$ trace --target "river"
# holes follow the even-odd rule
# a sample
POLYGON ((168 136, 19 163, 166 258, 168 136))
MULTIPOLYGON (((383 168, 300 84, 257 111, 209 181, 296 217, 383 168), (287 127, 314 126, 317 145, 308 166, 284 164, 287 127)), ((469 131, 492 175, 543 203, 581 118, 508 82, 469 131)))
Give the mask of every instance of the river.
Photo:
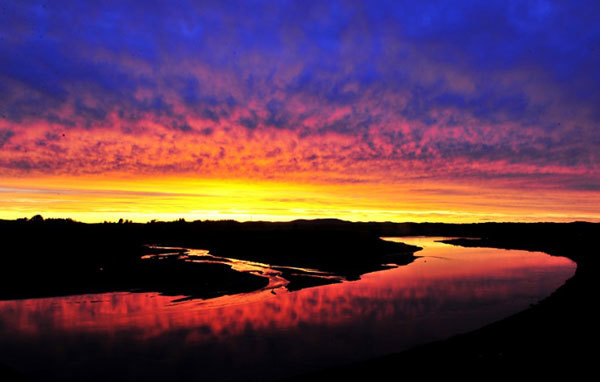
MULTIPOLYGON (((347 281, 290 292, 277 267, 233 259, 217 259, 200 250, 188 251, 196 261, 224 261, 233 264, 234 269, 262 274, 270 278, 269 286, 259 291, 204 300, 147 293, 122 292, 47 298, 0 301, 0 362, 34 378, 45 380, 236 380, 271 380, 404 350, 413 346, 475 329, 525 309, 550 294, 574 274, 576 266, 571 260, 538 252, 484 248, 466 248, 440 243, 433 237, 387 238, 423 247, 412 264, 363 275, 359 281, 347 281)), ((318 275, 318 270, 300 270, 318 275)), ((322 277, 336 277, 322 273, 322 277)))

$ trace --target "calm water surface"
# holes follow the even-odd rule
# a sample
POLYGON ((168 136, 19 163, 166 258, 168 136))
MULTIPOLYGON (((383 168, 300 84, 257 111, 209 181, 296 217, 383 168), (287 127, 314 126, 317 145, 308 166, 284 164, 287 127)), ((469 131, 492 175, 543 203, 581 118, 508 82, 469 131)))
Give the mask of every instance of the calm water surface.
MULTIPOLYGON (((277 272, 271 272, 271 286, 261 291, 206 300, 183 301, 154 293, 111 293, 37 299, 0 301, 0 362, 35 378, 67 380, 230 380, 240 379, 269 380, 403 350, 412 346, 474 329, 522 310, 550 294, 574 274, 576 266, 570 259, 550 256, 539 252, 458 247, 435 242, 441 238, 404 238, 386 238, 424 247, 414 262, 405 266, 364 275, 360 280, 288 292, 277 272)), ((254 272, 267 265, 240 262, 237 269, 254 272)))

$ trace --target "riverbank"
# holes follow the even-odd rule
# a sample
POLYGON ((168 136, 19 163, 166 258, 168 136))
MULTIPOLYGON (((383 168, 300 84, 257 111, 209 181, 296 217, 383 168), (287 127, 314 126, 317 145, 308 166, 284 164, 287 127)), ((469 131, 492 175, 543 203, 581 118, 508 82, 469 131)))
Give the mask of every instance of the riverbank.
POLYGON ((480 379, 564 377, 575 378, 592 374, 595 363, 595 336, 597 325, 593 309, 596 300, 597 258, 596 235, 539 236, 529 237, 524 234, 516 234, 508 237, 485 237, 478 240, 461 239, 444 241, 455 245, 539 251, 569 258, 578 264, 576 274, 550 296, 526 310, 472 332, 457 335, 448 339, 424 345, 396 354, 293 378, 290 380, 353 380, 362 378, 374 380, 387 378, 391 375, 404 376, 417 375, 421 378, 458 378, 470 380, 480 379))
POLYGON ((226 264, 196 263, 177 256, 168 256, 143 259, 146 255, 161 252, 148 244, 160 247, 181 247, 207 250, 212 256, 253 261, 272 265, 314 269, 333 274, 332 278, 313 277, 308 273, 285 271, 290 277, 290 290, 336 282, 341 278, 356 281, 362 274, 388 268, 384 264, 406 265, 415 260, 413 254, 421 248, 384 241, 375 232, 371 232, 358 225, 321 222, 258 223, 218 222, 174 222, 85 224, 64 219, 0 221, 0 230, 4 238, 0 252, 0 299, 18 299, 120 291, 141 291, 193 298, 207 298, 256 290, 266 286, 269 280, 261 275, 235 271, 226 264))

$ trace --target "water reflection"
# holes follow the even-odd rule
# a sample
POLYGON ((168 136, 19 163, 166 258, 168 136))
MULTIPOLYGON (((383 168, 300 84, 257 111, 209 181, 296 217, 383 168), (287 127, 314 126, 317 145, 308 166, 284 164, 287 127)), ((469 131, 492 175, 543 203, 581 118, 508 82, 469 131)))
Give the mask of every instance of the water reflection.
POLYGON ((172 302, 178 298, 149 293, 112 293, 0 302, 0 362, 39 377, 60 379, 111 380, 127 379, 174 380, 203 379, 207 380, 270 379, 388 353, 478 327, 516 312, 548 295, 574 273, 575 264, 567 259, 534 252, 458 247, 434 242, 435 238, 402 238, 397 240, 424 247, 418 259, 410 265, 364 275, 361 280, 306 289, 294 292, 279 287, 274 295, 268 290, 207 300, 172 302))
MULTIPOLYGON (((269 280, 269 284, 260 290, 250 293, 241 293, 234 297, 225 298, 219 300, 211 299, 204 305, 221 305, 230 304, 236 301, 243 302, 247 302, 251 299, 262 298, 263 290, 270 290, 272 294, 276 294, 275 291, 289 286, 290 282, 284 275, 285 271, 291 276, 298 276, 325 279, 335 282, 345 281, 345 277, 315 269, 287 266, 268 264, 247 260, 214 256, 209 253, 209 250, 201 249, 191 249, 176 247, 165 247, 149 246, 153 249, 167 250, 168 252, 141 256, 145 260, 163 260, 167 258, 174 257, 185 262, 202 263, 210 263, 225 264, 235 271, 240 272, 247 272, 258 276, 265 277, 269 280)), ((177 301, 191 299, 185 297, 177 301)))

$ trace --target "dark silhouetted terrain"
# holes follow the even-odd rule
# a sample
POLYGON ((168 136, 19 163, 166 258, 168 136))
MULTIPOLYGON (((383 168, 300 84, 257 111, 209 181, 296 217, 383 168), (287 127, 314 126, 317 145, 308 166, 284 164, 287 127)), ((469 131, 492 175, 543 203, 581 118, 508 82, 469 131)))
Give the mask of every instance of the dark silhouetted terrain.
MULTIPOLYGON (((199 222, 120 223, 86 224, 69 220, 36 218, 30 220, 0 221, 0 229, 3 234, 0 275, 0 298, 4 299, 49 296, 123 290, 154 291, 169 295, 183 295, 203 298, 255 290, 267 285, 267 279, 253 274, 234 271, 227 265, 186 262, 174 257, 162 259, 142 260, 141 256, 158 250, 146 248, 148 244, 156 245, 208 249, 213 256, 251 260, 277 265, 313 268, 334 273, 349 279, 357 279, 361 274, 386 268, 382 264, 393 263, 399 265, 407 264, 413 260, 412 254, 420 248, 381 240, 376 233, 361 227, 335 221, 277 223, 199 222)), ((325 280, 292 275, 292 289, 322 284, 325 280)))
MULTIPOLYGON (((296 378, 296 380, 376 380, 394 376, 398 379, 410 376, 473 379, 525 377, 535 378, 565 374, 576 376, 585 371, 593 370, 595 338, 597 330, 594 308, 596 300, 597 241, 600 236, 600 225, 584 222, 523 224, 519 223, 451 224, 423 223, 353 223, 336 220, 298 221, 283 223, 251 222, 177 222, 84 224, 66 220, 36 220, 0 221, 3 243, 0 272, 0 298, 8 299, 120 290, 155 291, 170 295, 205 297, 258 289, 266 285, 266 278, 232 270, 224 264, 201 264, 185 263, 173 258, 149 261, 140 259, 141 255, 161 250, 146 248, 147 244, 167 246, 209 249, 212 255, 264 262, 275 265, 314 268, 335 273, 354 280, 365 272, 382 269, 382 264, 393 263, 401 265, 412 261, 416 247, 380 240, 381 236, 439 236, 472 238, 448 241, 456 245, 533 250, 570 258, 579 264, 575 276, 548 298, 518 314, 475 331, 392 355, 296 378)), ((312 286, 328 281, 300 276, 290 289, 312 286)), ((9 378, 15 377, 11 370, 0 371, 9 378)))

